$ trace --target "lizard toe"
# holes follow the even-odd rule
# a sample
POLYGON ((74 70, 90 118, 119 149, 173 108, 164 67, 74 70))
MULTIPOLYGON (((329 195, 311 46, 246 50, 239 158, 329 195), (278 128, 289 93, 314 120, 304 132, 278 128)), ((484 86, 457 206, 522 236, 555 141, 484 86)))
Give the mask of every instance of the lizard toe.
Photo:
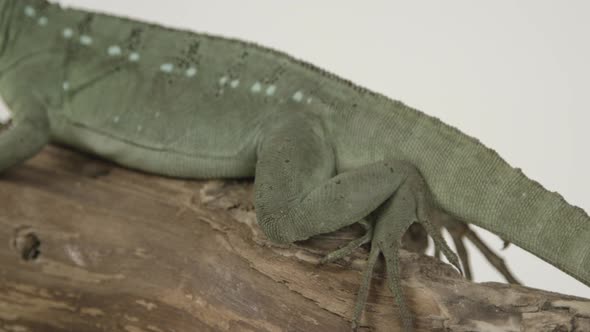
POLYGON ((370 242, 373 235, 373 227, 369 222, 365 220, 358 221, 365 229, 365 234, 358 238, 351 241, 343 247, 331 252, 326 255, 320 260, 320 264, 326 264, 330 263, 347 256, 351 254, 355 249, 365 244, 370 242))

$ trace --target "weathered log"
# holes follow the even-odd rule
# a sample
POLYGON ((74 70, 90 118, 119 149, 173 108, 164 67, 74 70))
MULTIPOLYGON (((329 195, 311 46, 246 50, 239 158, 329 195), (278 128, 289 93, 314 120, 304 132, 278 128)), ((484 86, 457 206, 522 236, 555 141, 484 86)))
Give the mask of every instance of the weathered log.
MULTIPOLYGON (((57 147, 48 147, 34 159, 0 176, 0 282, 0 331, 20 332, 35 331, 126 331, 130 332, 191 331, 347 331, 367 251, 362 249, 338 265, 317 266, 321 256, 355 236, 359 229, 353 228, 289 246, 277 246, 269 243, 256 225, 251 181, 202 181, 171 179, 128 170, 57 147)), ((590 331, 590 300, 516 286, 494 283, 477 284, 466 281, 452 267, 426 256, 402 252, 403 285, 412 310, 417 314, 416 325, 420 331, 590 331)), ((393 299, 383 280, 384 274, 378 271, 374 279, 363 321, 364 329, 375 331, 399 331, 399 323, 393 299)))

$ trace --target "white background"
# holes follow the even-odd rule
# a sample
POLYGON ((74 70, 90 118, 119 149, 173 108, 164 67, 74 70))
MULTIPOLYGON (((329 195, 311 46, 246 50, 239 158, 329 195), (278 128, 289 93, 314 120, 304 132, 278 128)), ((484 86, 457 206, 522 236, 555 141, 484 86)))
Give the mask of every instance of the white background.
MULTIPOLYGON (((588 154, 590 105, 590 2, 534 0, 520 1, 362 1, 273 1, 269 0, 227 1, 166 0, 162 1, 128 0, 64 0, 60 3, 157 22, 169 26, 245 39, 286 52, 315 64, 373 90, 402 101, 461 129, 498 151, 506 160, 549 189, 560 192, 569 202, 590 211, 590 158, 588 154)), ((518 248, 513 246, 501 253, 517 276, 529 286, 590 298, 590 288, 518 248)), ((503 280, 479 255, 473 254, 476 281, 503 280)), ((491 234, 484 236, 495 249, 501 248, 501 242, 491 234)))

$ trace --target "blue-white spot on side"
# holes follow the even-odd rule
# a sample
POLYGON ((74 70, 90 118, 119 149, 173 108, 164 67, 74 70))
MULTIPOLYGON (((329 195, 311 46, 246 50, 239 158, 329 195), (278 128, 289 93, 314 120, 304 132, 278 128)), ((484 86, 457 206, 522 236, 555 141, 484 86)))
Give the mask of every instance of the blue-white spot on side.
POLYGON ((236 88, 239 86, 240 81, 237 79, 233 79, 235 80, 231 81, 230 86, 235 89, 236 88))
POLYGON ((222 87, 223 86, 229 81, 229 77, 225 76, 224 76, 219 79, 219 83, 222 87))
POLYGON ((260 82, 256 82, 252 85, 251 89, 251 92, 254 93, 258 93, 262 90, 262 86, 260 82))
POLYGON ((64 81, 62 84, 62 88, 64 91, 68 91, 70 88, 70 83, 68 81, 64 81))
POLYGON ((197 73, 197 69, 194 67, 190 67, 186 70, 185 75, 188 77, 192 77, 196 75, 197 73))
POLYGON ((174 65, 170 63, 165 63, 160 66, 160 70, 164 72, 169 73, 173 71, 174 67, 174 65))
POLYGON ((312 98, 310 97, 308 98, 307 99, 307 104, 310 104, 312 102, 312 98))
POLYGON ((33 7, 29 6, 27 6, 24 8, 24 12, 26 16, 30 17, 34 17, 36 15, 36 11, 33 7))
POLYGON ((74 33, 72 29, 70 28, 66 28, 62 30, 62 35, 65 39, 69 39, 72 38, 74 33))
POLYGON ((131 62, 135 62, 139 61, 140 57, 139 53, 135 52, 131 52, 128 57, 128 60, 131 62))
POLYGON ((87 35, 81 35, 79 40, 82 45, 86 45, 87 46, 92 44, 93 42, 93 38, 87 35))
POLYGON ((276 90, 277 89, 275 85, 271 85, 267 87, 266 91, 266 95, 271 96, 275 94, 276 90))
POLYGON ((43 16, 39 18, 37 22, 38 24, 38 25, 42 26, 46 26, 48 23, 48 18, 44 16, 43 16))
POLYGON ((299 91, 297 91, 297 93, 296 91, 292 97, 293 100, 297 102, 301 102, 303 98, 303 92, 299 91))
POLYGON ((107 52, 109 56, 118 56, 122 54, 122 49, 117 45, 113 45, 108 48, 107 52))

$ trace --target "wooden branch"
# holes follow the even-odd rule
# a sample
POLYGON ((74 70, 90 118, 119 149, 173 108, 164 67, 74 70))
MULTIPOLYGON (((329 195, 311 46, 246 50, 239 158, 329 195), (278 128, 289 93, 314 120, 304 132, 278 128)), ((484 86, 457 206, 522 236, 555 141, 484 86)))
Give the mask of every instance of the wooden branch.
MULTIPOLYGON (((366 254, 363 250, 342 265, 317 266, 321 255, 355 237, 355 228, 290 246, 276 246, 269 243, 256 225, 251 181, 199 181, 170 179, 127 170, 56 147, 48 147, 34 159, 0 176, 0 318, 0 332, 59 331, 125 331, 129 332, 198 331, 348 331, 366 254)), ((429 257, 402 252, 403 285, 413 312, 417 313, 417 328, 422 331, 590 331, 590 301, 538 290, 495 283, 476 284, 465 281, 452 268, 429 257)), ((363 324, 370 331, 398 331, 399 327, 396 307, 379 271, 374 279, 363 324)))

